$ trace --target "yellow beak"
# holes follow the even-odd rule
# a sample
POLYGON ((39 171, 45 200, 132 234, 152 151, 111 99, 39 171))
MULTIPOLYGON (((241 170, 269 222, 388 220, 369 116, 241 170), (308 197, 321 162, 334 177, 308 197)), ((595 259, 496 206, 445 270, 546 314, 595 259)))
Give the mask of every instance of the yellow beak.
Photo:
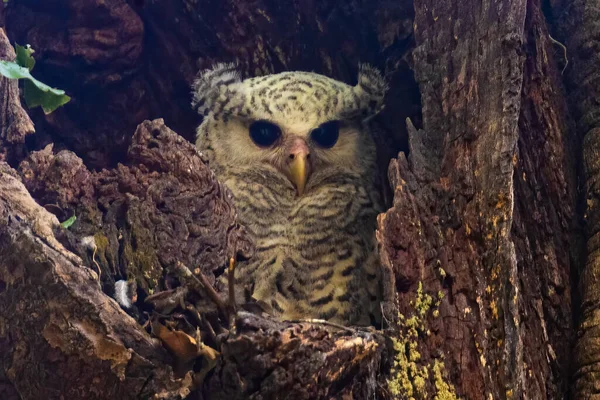
POLYGON ((307 154, 300 153, 290 162, 289 167, 289 171, 290 179, 297 189, 298 196, 302 195, 304 191, 307 179, 307 168, 306 163, 307 154))

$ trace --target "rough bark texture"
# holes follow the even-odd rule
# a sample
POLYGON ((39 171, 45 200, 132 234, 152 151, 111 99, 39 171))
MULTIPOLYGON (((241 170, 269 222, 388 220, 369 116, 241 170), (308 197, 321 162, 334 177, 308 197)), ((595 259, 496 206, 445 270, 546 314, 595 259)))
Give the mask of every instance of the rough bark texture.
MULTIPOLYGON (((34 133, 34 127, 32 121, 20 105, 18 84, 17 81, 11 80, 0 76, 0 160, 12 162, 19 157, 23 158, 23 147, 26 136, 34 133)), ((0 60, 10 61, 14 61, 16 55, 8 39, 4 30, 0 25, 0 60)))
POLYGON ((251 314, 243 313, 238 320, 238 335, 223 342, 221 349, 223 358, 202 390, 202 399, 275 399, 279 398, 296 399, 311 399, 354 398, 358 399, 387 398, 386 390, 382 387, 380 374, 385 370, 385 342, 379 334, 347 331, 328 332, 324 327, 310 324, 290 325, 262 320, 251 314))
MULTIPOLYGON (((488 2, 415 1, 415 71, 422 92, 423 130, 409 132, 410 154, 407 162, 402 156, 390 166, 390 180, 396 188, 394 207, 379 219, 384 260, 396 271, 396 280, 400 293, 400 311, 404 316, 416 314, 410 305, 417 303, 417 288, 421 281, 425 292, 443 294, 438 316, 429 322, 430 335, 419 338, 414 345, 421 356, 416 364, 429 367, 441 358, 458 393, 470 399, 505 398, 561 398, 567 390, 572 332, 570 289, 571 257, 577 256, 576 183, 573 142, 559 75, 549 50, 550 44, 538 2, 488 2)), ((400 329, 408 329, 401 318, 400 329)), ((430 372, 431 386, 437 385, 430 372)))
MULTIPOLYGON (((415 6, 415 72, 421 88, 423 109, 423 130, 409 133, 411 148, 409 164, 401 158, 390 166, 391 180, 397 191, 396 202, 401 201, 381 219, 380 230, 389 230, 392 226, 417 225, 421 235, 411 235, 390 248, 416 253, 415 262, 408 264, 390 255, 389 260, 399 276, 411 283, 403 295, 411 299, 421 281, 428 292, 444 291, 439 320, 433 323, 434 334, 418 347, 435 350, 420 359, 427 364, 430 358, 447 357, 446 369, 455 374, 452 378, 461 394, 474 399, 513 397, 521 398, 526 384, 523 361, 523 338, 521 334, 519 306, 522 300, 519 288, 516 251, 511 237, 514 197, 513 175, 517 155, 518 123, 523 73, 522 43, 524 35, 525 1, 517 2, 503 9, 501 1, 484 4, 426 1, 416 1, 415 6), (418 210, 417 217, 401 222, 406 214, 403 207, 410 204, 418 210), (432 18, 437 24, 427 23, 432 18)), ((391 241, 403 236, 393 235, 391 241)))
POLYGON ((585 211, 587 250, 587 260, 582 266, 580 286, 581 298, 581 305, 574 375, 573 398, 591 399, 600 397, 600 386, 598 378, 600 371, 600 231, 600 110, 598 101, 600 97, 600 74, 598 69, 600 49, 600 1, 595 0, 564 2, 556 0, 553 4, 553 12, 557 18, 556 29, 557 37, 565 43, 569 60, 571 64, 567 73, 569 93, 578 133, 582 139, 583 155, 583 176, 581 180, 582 188, 585 188, 585 211))
MULTIPOLYGON (((199 1, 51 0, 10 0, 4 15, 10 40, 36 48, 36 74, 42 81, 67 90, 72 102, 46 117, 39 110, 30 113, 37 126, 35 140, 21 145, 31 126, 25 122, 9 132, 10 122, 19 112, 16 85, 0 79, 0 92, 13 99, 0 109, 0 147, 35 200, 62 221, 76 214, 77 220, 69 230, 57 230, 57 237, 83 260, 84 267, 56 243, 39 241, 54 234, 31 231, 35 218, 55 219, 38 207, 38 216, 19 221, 3 219, 0 253, 12 268, 0 270, 0 306, 42 308, 35 316, 0 326, 0 346, 36 357, 50 387, 59 383, 81 388, 86 381, 97 382, 78 396, 105 398, 92 388, 110 385, 126 364, 118 389, 155 394, 162 390, 173 396, 194 386, 191 398, 410 398, 527 399, 564 398, 575 367, 574 398, 590 398, 598 393, 598 248, 598 88, 598 0, 388 1, 199 1), (189 106, 189 85, 196 71, 221 61, 237 61, 245 76, 298 69, 318 72, 352 83, 359 61, 370 62, 385 71, 391 87, 382 116, 379 160, 383 168, 401 150, 388 168, 394 203, 379 219, 377 235, 382 262, 392 275, 386 280, 385 335, 312 324, 284 324, 268 321, 254 304, 238 315, 236 333, 202 290, 184 295, 183 308, 170 304, 168 316, 157 317, 158 303, 143 301, 159 292, 173 293, 181 282, 175 271, 180 262, 214 282, 231 256, 248 257, 252 252, 226 193, 190 143, 199 120, 189 106), (141 323, 158 318, 172 329, 193 336, 196 324, 202 326, 202 339, 221 353, 201 384, 171 377, 165 352, 157 346, 145 353, 149 335, 140 325, 136 334, 144 340, 130 347, 128 361, 107 360, 96 368, 100 358, 90 343, 75 341, 82 325, 61 325, 57 315, 86 316, 68 308, 97 296, 96 307, 110 307, 114 320, 98 319, 90 304, 84 307, 94 330, 104 326, 109 339, 127 349, 135 325, 98 288, 92 271, 99 271, 102 290, 113 297, 115 280, 124 279, 133 287, 134 306, 126 310, 141 323), (584 257, 581 156, 581 137, 585 148, 587 264, 582 268, 584 257), (76 358, 86 372, 66 384, 55 377, 70 376, 76 358), (11 339, 37 326, 31 341, 15 347, 11 339), (55 289, 66 286, 61 303, 42 303, 55 289), (575 365, 571 365, 579 316, 581 320, 575 365), (30 246, 28 257, 15 257, 17 246, 30 246), (567 47, 567 57, 550 35, 550 29, 567 47), (45 326, 62 328, 49 341, 45 326), (21 270, 28 279, 3 279, 21 270), (189 305, 204 310, 196 322, 189 305), (72 268, 77 281, 61 282, 72 268), (153 363, 160 372, 149 377, 146 368, 153 363), (578 279, 581 272, 582 303, 579 311, 578 279), (49 291, 32 292, 35 282, 49 291), (41 274, 48 263, 56 274, 41 274), (24 157, 22 150, 39 150, 24 157)), ((17 373, 22 364, 13 356, 0 372, 0 397, 37 398, 31 375, 17 373)), ((7 216, 15 210, 14 199, 0 197, 7 216)), ((11 57, 0 35, 0 56, 11 57)))
POLYGON ((66 150, 53 154, 51 147, 35 153, 21 163, 19 170, 29 191, 42 204, 65 220, 74 214, 78 217, 71 230, 78 238, 93 237, 97 250, 93 250, 81 243, 73 243, 73 248, 91 265, 97 262, 102 271, 101 278, 105 291, 113 295, 115 280, 123 279, 134 282, 141 300, 155 291, 167 289, 169 275, 178 261, 192 268, 200 268, 214 283, 214 272, 224 266, 229 258, 239 252, 247 256, 251 255, 252 245, 245 238, 245 233, 235 220, 235 212, 227 191, 220 185, 193 145, 167 128, 161 119, 141 124, 133 137, 125 164, 121 164, 115 169, 89 172, 79 157, 66 150))
POLYGON ((572 353, 575 342, 573 310, 577 307, 578 295, 571 285, 571 279, 576 283, 578 269, 584 257, 584 242, 579 203, 580 188, 577 173, 580 156, 580 144, 567 106, 566 91, 562 83, 562 53, 550 39, 549 31, 541 11, 541 1, 528 1, 525 44, 526 54, 519 126, 518 157, 514 180, 516 201, 512 233, 516 248, 523 301, 520 305, 522 316, 525 373, 532 378, 527 381, 529 397, 560 398, 568 394, 573 364, 572 353))
MULTIPOLYGON (((59 221, 33 200, 16 172, 3 162, 0 166, 0 302, 0 355, 2 367, 0 374, 0 397, 4 399, 79 397, 84 393, 86 398, 138 398, 158 394, 166 398, 183 398, 190 392, 191 377, 175 378, 170 370, 171 359, 156 340, 139 328, 137 322, 125 314, 117 304, 103 293, 98 284, 98 275, 82 265, 79 258, 65 249, 55 238, 53 231, 59 227, 59 221)), ((7 120, 13 137, 23 137, 32 131, 31 121, 20 106, 16 83, 1 79, 0 91, 7 94, 0 112, 3 131, 7 120), (19 121, 7 117, 21 116, 19 121)), ((0 54, 7 54, 8 42, 1 42, 0 54)), ((3 141, 3 149, 11 149, 7 142, 3 141)))
POLYGON ((184 398, 190 392, 191 378, 178 379, 173 376, 169 357, 156 341, 140 329, 136 321, 126 315, 115 302, 102 293, 98 284, 98 276, 79 262, 77 257, 67 251, 56 240, 52 232, 59 224, 55 216, 50 214, 32 199, 22 183, 8 171, 9 167, 4 163, 1 176, 0 211, 2 218, 0 230, 0 261, 4 267, 0 272, 0 304, 0 351, 5 376, 14 386, 15 391, 2 398, 24 399, 69 397, 78 399, 84 392, 86 398, 117 398, 130 399, 144 397, 160 393, 164 398, 184 398))

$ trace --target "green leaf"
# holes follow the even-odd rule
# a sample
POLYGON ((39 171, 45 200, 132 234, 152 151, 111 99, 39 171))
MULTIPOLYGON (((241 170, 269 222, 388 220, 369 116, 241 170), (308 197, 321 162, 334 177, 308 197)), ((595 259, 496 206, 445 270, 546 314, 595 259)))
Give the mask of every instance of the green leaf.
POLYGON ((70 101, 70 97, 64 94, 64 91, 50 88, 43 84, 45 86, 50 90, 44 90, 34 82, 30 81, 25 81, 24 88, 24 96, 26 104, 30 108, 41 106, 45 114, 49 114, 56 109, 70 101))
POLYGON ((32 77, 31 76, 28 69, 20 66, 16 63, 2 60, 0 60, 0 74, 10 79, 20 79, 32 77))
POLYGON ((30 108, 41 106, 45 113, 48 114, 70 101, 70 97, 66 95, 64 91, 50 87, 34 78, 27 67, 23 67, 14 62, 0 60, 0 74, 10 79, 25 79, 24 95, 27 106, 30 108))
POLYGON ((75 215, 74 215, 65 221, 61 223, 61 226, 66 229, 73 225, 76 220, 77 219, 75 215))
POLYGON ((15 44, 16 62, 19 66, 28 68, 29 71, 31 71, 35 64, 35 60, 32 56, 34 50, 28 45, 24 47, 17 44, 15 44))

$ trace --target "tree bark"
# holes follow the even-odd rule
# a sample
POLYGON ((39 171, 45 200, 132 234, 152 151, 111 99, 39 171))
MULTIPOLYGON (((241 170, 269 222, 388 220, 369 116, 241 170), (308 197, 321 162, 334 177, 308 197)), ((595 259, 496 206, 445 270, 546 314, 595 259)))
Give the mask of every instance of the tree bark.
MULTIPOLYGON (((39 308, 34 319, 17 317, 6 326, 5 349, 29 348, 29 360, 45 372, 44 386, 85 397, 110 398, 109 392, 93 392, 94 386, 110 387, 125 398, 162 393, 173 398, 190 391, 190 398, 406 398, 529 399, 564 398, 573 385, 573 398, 590 398, 598 392, 596 381, 598 356, 596 268, 597 134, 597 1, 496 0, 489 2, 440 0, 319 2, 315 1, 110 1, 56 0, 47 8, 32 0, 10 0, 5 19, 11 41, 31 44, 38 60, 34 71, 44 81, 67 90, 73 101, 49 116, 29 112, 36 124, 35 141, 20 147, 4 141, 7 113, 0 110, 1 145, 31 196, 62 220, 78 216, 72 228, 45 231, 52 244, 30 228, 37 218, 48 220, 43 226, 57 226, 56 218, 39 208, 19 222, 1 226, 3 265, 21 266, 1 271, 0 306, 39 308), (377 120, 380 164, 387 169, 394 200, 387 211, 379 216, 377 236, 385 277, 384 331, 375 333, 311 323, 278 323, 263 315, 259 304, 240 311, 233 331, 227 320, 227 288, 215 286, 223 303, 218 308, 204 288, 185 294, 184 303, 203 310, 195 321, 189 309, 157 302, 155 293, 174 294, 181 263, 213 284, 231 256, 250 257, 252 250, 224 188, 214 178, 202 158, 184 138, 192 142, 199 119, 189 107, 189 86, 196 71, 221 61, 237 61, 245 76, 298 69, 312 70, 352 83, 360 60, 384 69, 390 85, 385 111, 377 120), (199 376, 200 356, 193 372, 177 377, 171 371, 178 358, 152 343, 149 334, 99 290, 92 271, 97 271, 103 292, 115 297, 115 281, 128 280, 134 305, 126 310, 140 324, 156 322, 158 307, 170 310, 159 320, 191 338, 199 325, 202 340, 220 353, 215 364, 199 376), (119 345, 113 360, 103 360, 96 348, 102 336, 82 335, 81 324, 60 326, 59 315, 87 316, 93 332, 106 332, 106 340, 119 345), (581 191, 584 175, 587 205, 585 234, 581 191), (61 327, 52 337, 62 339, 60 347, 47 338, 51 326, 61 327), (73 376, 77 379, 55 386, 58 376, 73 376), (89 367, 81 376, 73 373, 73 364, 89 367), (567 45, 566 54, 550 32, 567 45), (585 150, 584 165, 580 158, 582 136, 585 150), (85 246, 93 236, 96 250, 85 246), (118 358, 126 348, 131 359, 118 358), (38 151, 24 156, 19 148, 38 151), (17 270, 26 278, 12 278, 17 270), (73 274, 75 282, 61 281, 73 274)), ((0 388, 16 398, 36 398, 35 378, 14 367, 0 370, 0 388)), ((16 211, 14 199, 4 196, 5 220, 16 211)), ((19 186, 15 173, 1 177, 19 186)), ((4 365, 21 365, 13 355, 4 365)))
POLYGON ((574 382, 572 389, 573 398, 589 399, 598 398, 600 391, 598 376, 600 369, 600 319, 597 314, 600 309, 600 290, 598 276, 600 272, 599 233, 600 222, 598 209, 600 194, 599 180, 600 115, 598 104, 600 96, 600 83, 598 69, 598 50, 600 46, 600 2, 595 0, 570 2, 555 1, 553 5, 556 10, 565 10, 560 13, 556 12, 556 36, 565 43, 570 65, 567 74, 569 93, 578 134, 582 138, 583 168, 581 183, 584 189, 586 233, 587 247, 587 258, 581 267, 581 277, 579 289, 581 294, 581 308, 578 316, 579 320, 577 345, 575 349, 574 382))
MULTIPOLYGON (((0 396, 5 399, 79 397, 84 393, 86 398, 138 398, 159 393, 164 398, 182 398, 189 393, 192 379, 178 379, 173 376, 168 355, 150 336, 111 299, 101 291, 96 273, 81 265, 81 260, 62 246, 55 237, 54 232, 60 226, 57 218, 34 201, 14 170, 3 161, 0 166, 0 305, 0 357, 3 367, 0 373, 0 396)), ((0 114, 2 131, 11 133, 3 143, 3 150, 10 151, 13 144, 21 144, 24 136, 33 132, 33 125, 20 105, 17 83, 0 77, 0 92, 5 94, 0 114)), ((0 28, 0 54, 15 59, 11 48, 0 28)))
MULTIPOLYGON (((23 147, 26 137, 34 132, 34 127, 32 121, 20 105, 18 85, 16 81, 5 78, 0 76, 0 116, 0 161, 14 161, 23 157, 23 147)), ((16 55, 12 46, 11 46, 4 30, 0 24, 0 60, 15 61, 16 55)))
POLYGON ((437 359, 446 358, 446 368, 457 391, 468 398, 561 398, 567 389, 572 331, 570 289, 571 260, 577 257, 577 249, 570 250, 569 245, 577 242, 576 187, 573 140, 569 136, 569 120, 559 76, 548 49, 550 45, 540 6, 535 2, 496 2, 481 4, 416 0, 414 69, 422 92, 423 130, 409 132, 410 150, 408 162, 401 157, 390 166, 391 181, 396 188, 394 207, 380 220, 380 229, 394 232, 384 244, 384 260, 396 270, 396 281, 401 283, 400 304, 410 304, 421 281, 427 293, 443 292, 439 316, 429 329, 436 333, 417 340, 421 364, 430 365, 437 359))
POLYGON ((165 398, 183 398, 190 392, 191 380, 188 375, 183 379, 175 378, 169 365, 169 357, 139 325, 122 311, 117 303, 102 293, 98 284, 98 276, 80 263, 77 257, 65 250, 55 239, 52 230, 58 226, 57 218, 34 202, 21 182, 9 173, 5 164, 1 175, 2 223, 0 230, 0 259, 4 267, 0 272, 1 301, 0 322, 2 334, 0 341, 4 377, 14 388, 2 398, 55 398, 64 397, 79 398, 83 392, 87 398, 117 398, 130 399, 159 394, 165 398))

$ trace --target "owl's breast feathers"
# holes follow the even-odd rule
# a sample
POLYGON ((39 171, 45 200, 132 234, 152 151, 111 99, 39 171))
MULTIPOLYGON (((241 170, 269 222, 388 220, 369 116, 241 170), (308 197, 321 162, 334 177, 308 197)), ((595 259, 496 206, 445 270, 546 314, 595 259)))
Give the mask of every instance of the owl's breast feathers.
POLYGON ((311 178, 317 185, 309 183, 303 196, 298 197, 293 186, 286 178, 271 169, 243 169, 226 173, 224 181, 233 193, 240 220, 252 233, 257 247, 256 255, 237 269, 237 282, 253 289, 253 298, 268 303, 280 318, 290 320, 305 318, 320 318, 345 324, 366 325, 379 320, 380 282, 378 258, 375 252, 375 227, 379 204, 373 196, 377 189, 365 183, 364 177, 347 173, 324 177, 315 176, 311 178))

